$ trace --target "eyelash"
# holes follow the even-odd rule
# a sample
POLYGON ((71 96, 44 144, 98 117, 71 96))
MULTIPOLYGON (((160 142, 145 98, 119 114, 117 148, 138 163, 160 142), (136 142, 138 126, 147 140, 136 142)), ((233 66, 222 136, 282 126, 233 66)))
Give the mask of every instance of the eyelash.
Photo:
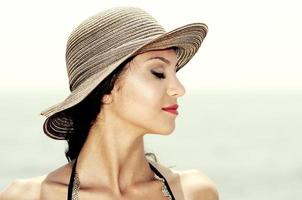
POLYGON ((154 75, 159 79, 164 79, 165 77, 163 73, 159 73, 152 71, 151 71, 153 75, 154 75))

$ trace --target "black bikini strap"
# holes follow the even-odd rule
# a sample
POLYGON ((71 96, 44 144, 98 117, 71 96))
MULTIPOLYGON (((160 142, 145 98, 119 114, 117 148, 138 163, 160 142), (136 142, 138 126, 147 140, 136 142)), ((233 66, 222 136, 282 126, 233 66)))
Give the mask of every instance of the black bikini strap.
POLYGON ((77 162, 77 158, 76 158, 73 165, 72 170, 72 172, 70 178, 68 189, 68 196, 67 198, 68 200, 72 200, 72 195, 73 185, 75 173, 76 164, 77 162))
MULTIPOLYGON (((72 172, 70 178, 68 189, 68 195, 67 199, 70 200, 72 200, 72 192, 74 179, 76 166, 77 162, 77 157, 74 161, 73 167, 72 168, 72 172)), ((175 198, 166 179, 150 162, 149 164, 150 168, 161 178, 163 178, 165 180, 164 184, 165 184, 168 190, 171 195, 173 200, 175 200, 175 198)))
POLYGON ((165 180, 164 184, 165 184, 168 190, 171 195, 173 200, 175 200, 175 198, 172 192, 168 183, 166 179, 154 166, 150 163, 149 164, 151 168, 159 177, 164 179, 165 180))

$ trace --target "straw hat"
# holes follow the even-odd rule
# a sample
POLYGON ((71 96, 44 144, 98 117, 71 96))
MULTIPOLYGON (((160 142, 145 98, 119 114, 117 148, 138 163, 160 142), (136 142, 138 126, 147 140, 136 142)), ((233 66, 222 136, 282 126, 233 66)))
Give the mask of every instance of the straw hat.
POLYGON ((73 128, 73 123, 62 111, 77 105, 80 102, 103 80, 124 61, 128 58, 151 50, 157 50, 176 47, 177 63, 177 71, 185 65, 195 54, 199 48, 208 31, 207 25, 203 23, 193 23, 185 25, 168 32, 148 13, 141 8, 124 6, 122 7, 114 7, 100 12, 88 18, 78 25, 71 33, 67 41, 66 54, 66 61, 70 92, 69 96, 63 101, 44 110, 40 114, 47 117, 43 125, 43 129, 46 135, 54 139, 63 140, 73 128))

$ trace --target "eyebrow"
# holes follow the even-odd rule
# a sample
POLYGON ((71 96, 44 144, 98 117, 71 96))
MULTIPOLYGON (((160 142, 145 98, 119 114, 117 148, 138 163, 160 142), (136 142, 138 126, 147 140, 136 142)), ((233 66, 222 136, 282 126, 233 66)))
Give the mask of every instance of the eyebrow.
POLYGON ((152 57, 146 60, 145 62, 153 59, 158 59, 164 62, 169 65, 172 63, 170 61, 163 57, 155 56, 157 57, 152 57))

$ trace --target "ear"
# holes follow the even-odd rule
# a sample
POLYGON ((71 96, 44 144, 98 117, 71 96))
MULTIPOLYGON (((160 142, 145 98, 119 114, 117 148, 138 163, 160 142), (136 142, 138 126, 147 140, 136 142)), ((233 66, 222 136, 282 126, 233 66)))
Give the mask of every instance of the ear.
POLYGON ((110 104, 112 101, 112 95, 110 94, 105 94, 102 99, 102 102, 105 104, 110 104))

